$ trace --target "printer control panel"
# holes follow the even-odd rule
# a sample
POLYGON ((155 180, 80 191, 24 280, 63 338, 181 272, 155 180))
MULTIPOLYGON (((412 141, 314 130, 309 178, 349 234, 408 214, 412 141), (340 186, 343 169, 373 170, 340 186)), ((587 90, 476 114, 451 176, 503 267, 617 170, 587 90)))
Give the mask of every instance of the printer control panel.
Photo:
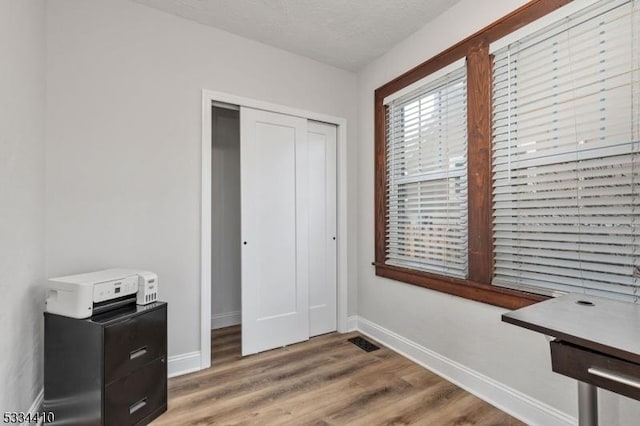
POLYGON ((97 303, 128 295, 135 294, 138 290, 138 275, 133 275, 122 279, 99 283, 94 286, 93 302, 97 303))

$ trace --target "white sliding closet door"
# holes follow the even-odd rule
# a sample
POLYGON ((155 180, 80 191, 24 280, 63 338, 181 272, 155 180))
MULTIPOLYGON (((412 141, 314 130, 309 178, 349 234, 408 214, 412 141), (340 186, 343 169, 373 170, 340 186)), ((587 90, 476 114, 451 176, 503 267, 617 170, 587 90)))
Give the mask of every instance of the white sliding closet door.
POLYGON ((242 354, 246 355, 302 341, 309 339, 309 266, 308 259, 309 237, 308 206, 309 188, 307 119, 242 107, 240 111, 241 131, 241 181, 242 285, 242 354))
POLYGON ((336 304, 337 299, 336 240, 336 153, 337 130, 335 125, 317 122, 308 121, 309 173, 309 318, 310 336, 314 336, 335 331, 337 319, 336 304))

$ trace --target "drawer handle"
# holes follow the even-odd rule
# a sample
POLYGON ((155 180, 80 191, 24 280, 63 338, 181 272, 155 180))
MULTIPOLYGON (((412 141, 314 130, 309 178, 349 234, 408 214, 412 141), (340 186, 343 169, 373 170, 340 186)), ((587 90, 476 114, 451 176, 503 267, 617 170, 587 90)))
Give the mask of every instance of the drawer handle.
POLYGON ((639 389, 640 389, 640 381, 634 379, 627 376, 622 376, 615 373, 604 370, 594 367, 590 367, 587 371, 591 374, 596 376, 614 381, 623 384, 639 389))
POLYGON ((147 345, 136 350, 130 352, 130 360, 132 360, 140 357, 146 354, 147 352, 147 345))
POLYGON ((131 415, 145 406, 146 406, 147 402, 147 398, 146 397, 131 405, 129 408, 129 414, 131 415))

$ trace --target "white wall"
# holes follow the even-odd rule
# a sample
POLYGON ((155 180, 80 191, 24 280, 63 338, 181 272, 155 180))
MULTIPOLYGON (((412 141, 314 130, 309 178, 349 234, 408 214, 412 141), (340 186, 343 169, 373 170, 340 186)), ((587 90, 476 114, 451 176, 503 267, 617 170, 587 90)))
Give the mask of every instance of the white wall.
POLYGON ((7 411, 28 411, 42 387, 42 359, 44 294, 42 287, 44 264, 44 135, 45 79, 44 73, 45 45, 44 31, 45 15, 44 0, 2 0, 0 4, 0 390, 0 413, 7 411))
MULTIPOLYGON (((484 1, 463 0, 360 72, 358 101, 359 125, 358 245, 359 249, 358 267, 358 315, 479 373, 573 416, 577 415, 577 396, 575 381, 562 377, 551 372, 548 343, 544 336, 502 323, 499 316, 506 310, 495 307, 389 280, 376 277, 371 262, 374 258, 374 215, 373 90, 418 64, 442 51, 525 3, 523 0, 506 0, 491 3, 489 8, 484 1)), ((640 412, 640 403, 602 391, 601 423, 608 425, 635 425, 640 412)))
POLYGON ((239 314, 241 307, 241 266, 240 175, 240 128, 239 111, 220 108, 213 108, 212 119, 212 137, 213 141, 212 158, 212 257, 211 268, 212 328, 219 328, 239 322, 239 314))
MULTIPOLYGON (((47 274, 51 276, 73 273, 119 265, 143 268, 159 273, 160 298, 169 302, 169 356, 199 350, 200 288, 200 180, 201 92, 204 88, 346 118, 352 125, 356 119, 356 75, 209 27, 204 26, 125 0, 58 0, 47 3, 47 115, 47 274)), ((349 127, 349 230, 349 253, 356 258, 356 156, 356 125, 349 127)), ((350 314, 355 313, 355 284, 350 289, 350 314)), ((356 268, 349 270, 349 283, 356 283, 356 268)))

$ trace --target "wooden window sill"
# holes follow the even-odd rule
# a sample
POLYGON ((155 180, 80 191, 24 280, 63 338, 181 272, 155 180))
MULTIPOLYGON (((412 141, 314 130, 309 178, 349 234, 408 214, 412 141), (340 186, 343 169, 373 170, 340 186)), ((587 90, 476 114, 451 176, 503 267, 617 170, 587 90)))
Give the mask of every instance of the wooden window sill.
POLYGON ((548 299, 548 297, 540 295, 483 284, 461 279, 453 278, 389 265, 375 263, 375 275, 382 277, 461 297, 509 309, 518 309, 548 299))

